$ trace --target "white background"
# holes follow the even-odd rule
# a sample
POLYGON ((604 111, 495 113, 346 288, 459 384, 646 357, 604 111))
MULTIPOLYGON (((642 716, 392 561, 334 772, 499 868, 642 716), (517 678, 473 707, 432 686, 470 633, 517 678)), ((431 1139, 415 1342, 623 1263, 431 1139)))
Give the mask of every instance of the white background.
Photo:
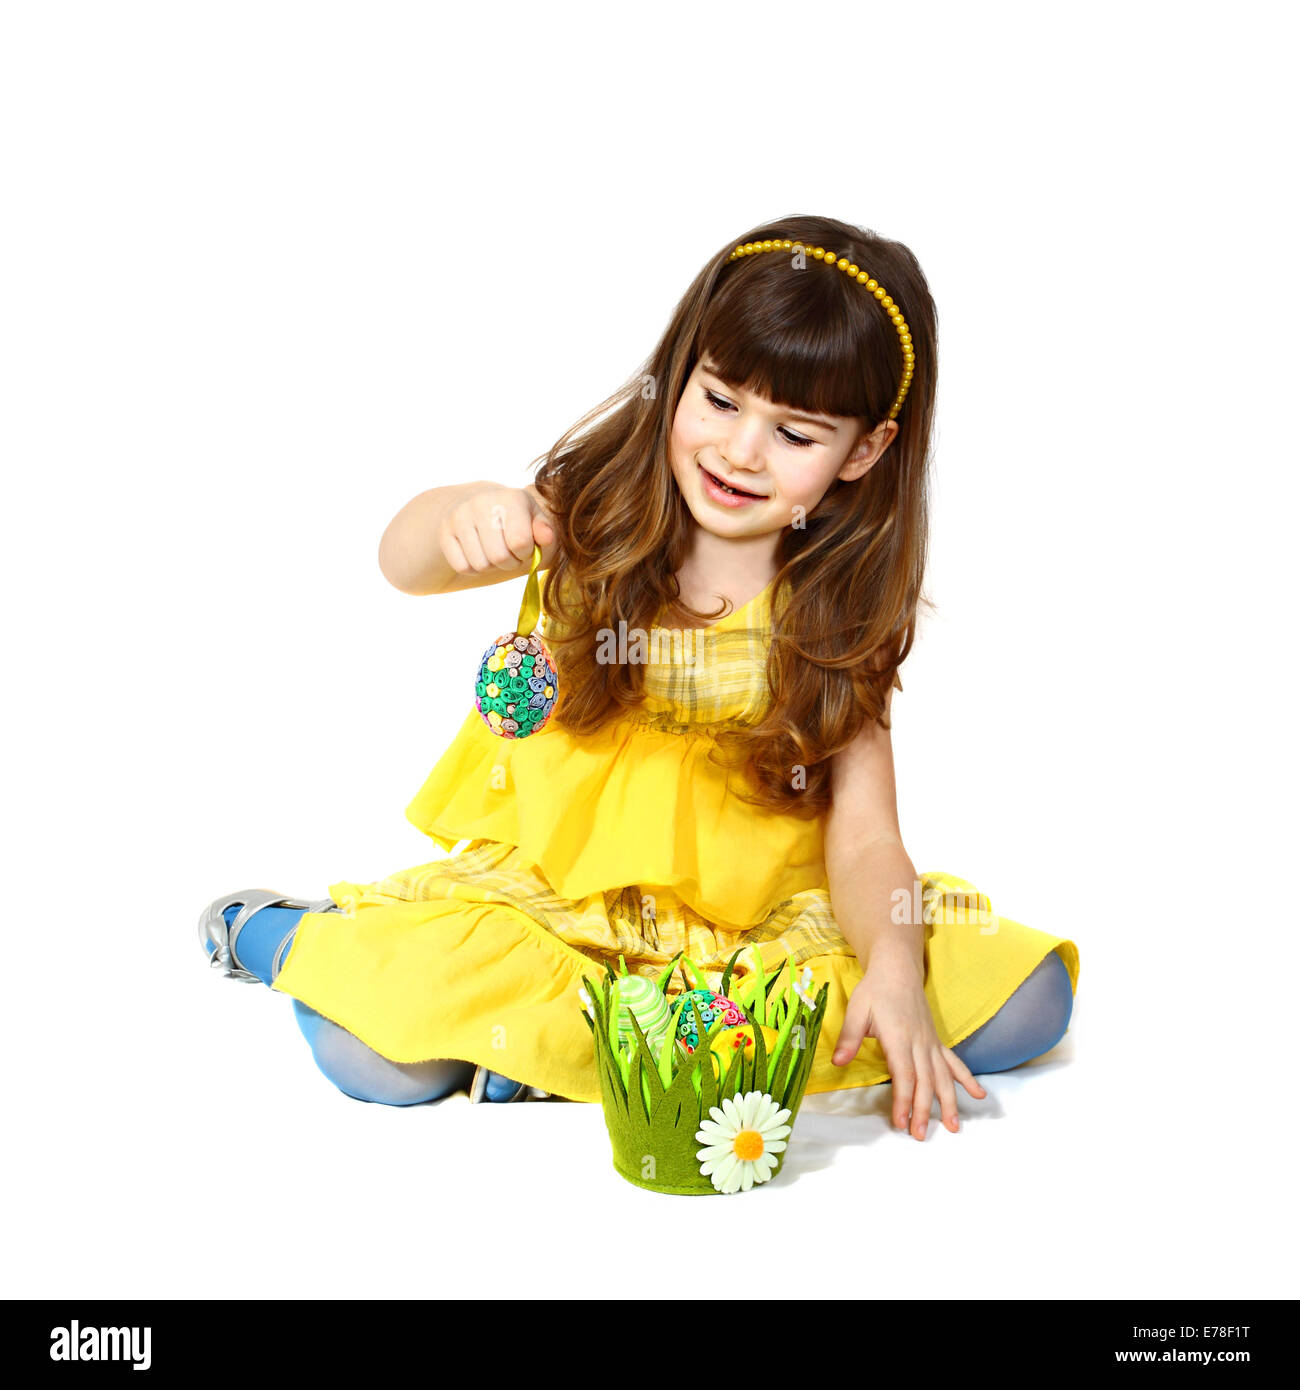
POLYGON ((2 366, 7 656, 4 856, 5 1294, 9 1296, 358 1297, 609 1293, 612 1230, 624 1230, 637 1289, 669 1290, 688 1230, 763 1230, 806 1244, 814 1298, 1295 1296, 1292 860, 1296 296, 1291 38, 1282 5, 895 6, 243 4, 11 4, 0 23, 2 366), (901 821, 913 862, 972 879, 1002 914, 1075 940, 1082 957, 1074 1023, 1059 1049, 961 1103, 963 1130, 917 1141, 889 1129, 889 1087, 808 1101, 785 1172, 738 1214, 639 1191, 614 1175, 599 1107, 570 1104, 393 1108, 348 1100, 318 1073, 284 998, 206 970, 194 924, 209 899, 252 884, 312 897, 436 857, 402 812, 465 712, 465 674, 521 587, 418 600, 391 589, 376 566, 382 528, 415 492, 470 477, 524 484, 529 463, 642 362, 701 263, 755 222, 793 212, 827 213, 905 241, 918 254, 939 307, 941 364, 928 620, 893 705, 901 821))

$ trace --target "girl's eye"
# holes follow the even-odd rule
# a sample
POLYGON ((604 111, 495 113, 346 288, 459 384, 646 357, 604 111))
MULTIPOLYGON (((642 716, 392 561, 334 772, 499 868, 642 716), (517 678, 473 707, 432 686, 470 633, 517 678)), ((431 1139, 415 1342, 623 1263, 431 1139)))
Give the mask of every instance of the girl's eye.
MULTIPOLYGON (((796 447, 809 447, 816 441, 795 434, 786 427, 781 427, 781 433, 788 443, 796 447)), ((732 404, 704 387, 704 395, 711 405, 721 413, 724 413, 732 408, 732 404)))

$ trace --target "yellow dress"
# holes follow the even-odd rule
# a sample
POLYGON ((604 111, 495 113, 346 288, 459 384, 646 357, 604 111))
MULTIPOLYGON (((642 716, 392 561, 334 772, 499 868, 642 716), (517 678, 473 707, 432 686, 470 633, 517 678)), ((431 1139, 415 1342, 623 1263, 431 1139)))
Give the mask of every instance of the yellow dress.
MULTIPOLYGON (((405 811, 408 819, 450 855, 371 883, 335 882, 328 891, 341 913, 305 914, 275 985, 399 1062, 458 1057, 574 1101, 600 1101, 591 1037, 578 1000, 583 975, 599 983, 606 964, 653 976, 683 950, 715 986, 735 949, 747 947, 736 966, 737 979, 754 969, 756 952, 769 974, 784 957, 830 987, 808 1093, 878 1084, 890 1078, 879 1043, 868 1037, 853 1062, 838 1068, 829 1060, 862 966, 832 917, 823 850, 823 818, 803 819, 757 808, 741 800, 707 752, 719 725, 753 721, 763 708, 773 584, 708 628, 688 630, 673 641, 659 628, 647 653, 644 703, 591 735, 573 736, 552 721, 522 741, 491 734, 472 705, 461 728, 405 811)), ((1073 942, 995 915, 986 896, 955 875, 924 873, 926 993, 941 1042, 952 1047, 992 1017, 1050 951, 1058 951, 1076 986, 1079 956, 1073 942)))

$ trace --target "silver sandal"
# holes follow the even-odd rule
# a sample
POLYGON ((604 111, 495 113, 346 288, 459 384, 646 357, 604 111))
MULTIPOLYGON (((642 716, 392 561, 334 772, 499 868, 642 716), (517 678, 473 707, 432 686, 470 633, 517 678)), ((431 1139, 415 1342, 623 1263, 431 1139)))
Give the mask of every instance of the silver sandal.
POLYGON ((517 1083, 517 1089, 515 1093, 501 1101, 489 1102, 486 1093, 488 1079, 493 1073, 490 1068, 479 1064, 476 1068, 469 1087, 469 1098, 471 1103, 512 1103, 531 1100, 546 1100, 552 1098, 551 1093, 541 1088, 529 1086, 525 1083, 517 1083))
MULTIPOLYGON (((205 950, 211 943, 215 948, 210 954, 209 964, 229 978, 250 982, 262 983, 260 977, 244 968, 235 950, 238 937, 247 921, 264 907, 279 906, 311 913, 338 912, 342 910, 329 898, 307 902, 268 890, 254 889, 230 894, 215 900, 201 914, 198 925, 199 939, 205 950), (228 928, 223 914, 233 905, 241 905, 241 909, 228 928)), ((277 948, 273 958, 271 974, 272 982, 278 977, 285 957, 297 930, 296 922, 277 948)))

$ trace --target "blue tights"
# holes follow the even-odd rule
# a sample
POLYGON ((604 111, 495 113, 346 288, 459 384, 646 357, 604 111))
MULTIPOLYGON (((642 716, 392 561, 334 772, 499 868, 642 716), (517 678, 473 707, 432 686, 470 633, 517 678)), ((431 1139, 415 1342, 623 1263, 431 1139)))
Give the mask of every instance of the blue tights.
MULTIPOLYGON (((308 1042, 318 1068, 338 1088, 356 1100, 401 1106, 427 1103, 468 1087, 475 1069, 471 1063, 454 1060, 430 1060, 411 1064, 395 1062, 376 1052, 351 1033, 295 998, 292 1002, 297 1023, 308 1042)), ((242 966, 270 986, 272 962, 279 944, 294 930, 303 910, 272 906, 260 909, 248 920, 237 939, 236 952, 242 966)), ((240 908, 237 903, 223 913, 229 928, 240 908)), ((510 1082, 510 1094, 517 1088, 510 1082)))
MULTIPOLYGON (((362 1101, 409 1106, 435 1100, 467 1087, 475 1070, 471 1063, 452 1060, 432 1060, 409 1064, 395 1062, 374 1051, 352 1034, 294 998, 294 1013, 321 1072, 345 1094, 362 1101)), ((1071 1018, 1073 995, 1068 971, 1057 952, 1051 951, 991 1019, 951 1049, 975 1075, 1008 1070, 1049 1051, 1063 1038, 1071 1018)), ((295 927, 302 913, 298 908, 266 907, 253 914, 241 931, 236 946, 239 962, 269 986, 271 982, 271 965, 278 946, 295 927)), ((491 1074, 486 1095, 489 1100, 506 1099, 517 1090, 516 1082, 491 1074)), ((224 917, 229 926, 240 908, 236 905, 227 908, 224 917)))

